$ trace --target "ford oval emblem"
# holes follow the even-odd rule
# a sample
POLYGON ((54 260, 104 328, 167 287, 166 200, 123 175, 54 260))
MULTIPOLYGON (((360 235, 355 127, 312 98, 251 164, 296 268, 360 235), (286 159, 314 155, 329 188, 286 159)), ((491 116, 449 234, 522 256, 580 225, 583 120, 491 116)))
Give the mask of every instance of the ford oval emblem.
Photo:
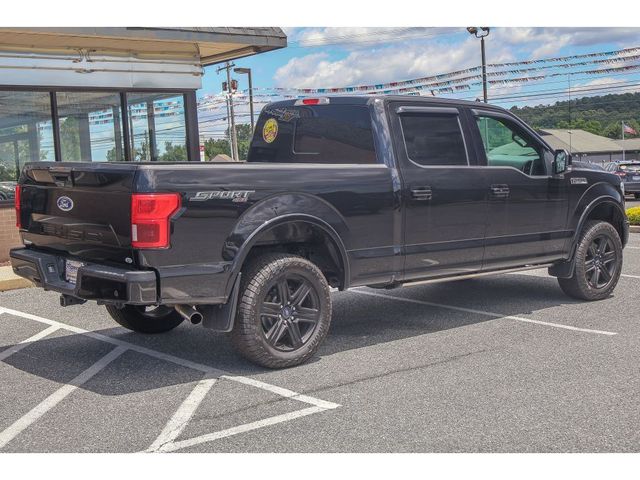
POLYGON ((72 199, 66 196, 62 196, 57 199, 57 207, 61 210, 67 212, 73 209, 74 205, 74 203, 72 199))

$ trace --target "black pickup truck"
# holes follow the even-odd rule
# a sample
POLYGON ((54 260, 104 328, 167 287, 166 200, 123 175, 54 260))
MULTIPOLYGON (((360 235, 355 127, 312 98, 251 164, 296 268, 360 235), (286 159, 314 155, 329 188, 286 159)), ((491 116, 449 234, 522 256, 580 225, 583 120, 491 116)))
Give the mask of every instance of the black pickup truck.
POLYGON ((14 271, 48 290, 60 292, 62 306, 97 300, 122 327, 151 334, 170 330, 186 319, 219 331, 231 332, 232 341, 244 356, 261 365, 274 368, 301 364, 313 355, 328 332, 331 316, 331 287, 342 290, 359 286, 390 288, 423 282, 438 282, 532 268, 547 268, 569 296, 595 301, 611 294, 619 278, 628 229, 620 178, 603 171, 572 168, 566 151, 553 151, 537 133, 505 109, 479 103, 415 97, 387 96, 345 97, 307 98, 266 105, 258 120, 247 163, 31 163, 24 167, 16 193, 17 220, 25 247, 10 251, 14 271))

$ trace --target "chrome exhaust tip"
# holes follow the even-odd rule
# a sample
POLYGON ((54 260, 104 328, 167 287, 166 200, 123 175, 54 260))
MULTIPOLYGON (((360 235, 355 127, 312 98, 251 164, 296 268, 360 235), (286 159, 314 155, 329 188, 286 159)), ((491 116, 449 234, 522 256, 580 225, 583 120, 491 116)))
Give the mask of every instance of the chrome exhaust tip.
POLYGON ((192 306, 186 305, 176 305, 174 308, 184 319, 189 321, 193 324, 197 324, 201 323, 203 319, 203 315, 192 306))

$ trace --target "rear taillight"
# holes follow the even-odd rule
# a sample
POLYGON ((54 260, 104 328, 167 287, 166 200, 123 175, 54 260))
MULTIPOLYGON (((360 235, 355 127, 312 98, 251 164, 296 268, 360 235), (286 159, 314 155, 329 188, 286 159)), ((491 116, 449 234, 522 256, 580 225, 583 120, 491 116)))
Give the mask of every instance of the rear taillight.
POLYGON ((16 184, 15 191, 14 201, 15 209, 16 223, 16 227, 20 229, 22 227, 21 220, 21 186, 16 184))
POLYGON ((170 217, 179 209, 181 204, 180 195, 176 193, 153 193, 151 194, 133 194, 131 198, 131 243, 134 248, 165 248, 169 247, 170 232, 170 217))

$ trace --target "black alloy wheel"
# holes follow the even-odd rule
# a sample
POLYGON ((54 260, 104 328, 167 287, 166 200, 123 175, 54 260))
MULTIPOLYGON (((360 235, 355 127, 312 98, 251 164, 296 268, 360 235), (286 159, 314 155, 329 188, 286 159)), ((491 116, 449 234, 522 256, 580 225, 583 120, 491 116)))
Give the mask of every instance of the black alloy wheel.
POLYGON ((260 306, 260 316, 263 333, 267 342, 276 350, 284 352, 290 352, 298 349, 308 342, 318 325, 320 317, 320 304, 318 295, 310 281, 300 276, 286 273, 276 281, 266 294, 260 306))
POLYGON ((603 235, 601 235, 594 238, 588 248, 585 260, 585 278, 590 287, 594 289, 600 289, 605 288, 613 279, 616 268, 617 254, 611 239, 603 235))

